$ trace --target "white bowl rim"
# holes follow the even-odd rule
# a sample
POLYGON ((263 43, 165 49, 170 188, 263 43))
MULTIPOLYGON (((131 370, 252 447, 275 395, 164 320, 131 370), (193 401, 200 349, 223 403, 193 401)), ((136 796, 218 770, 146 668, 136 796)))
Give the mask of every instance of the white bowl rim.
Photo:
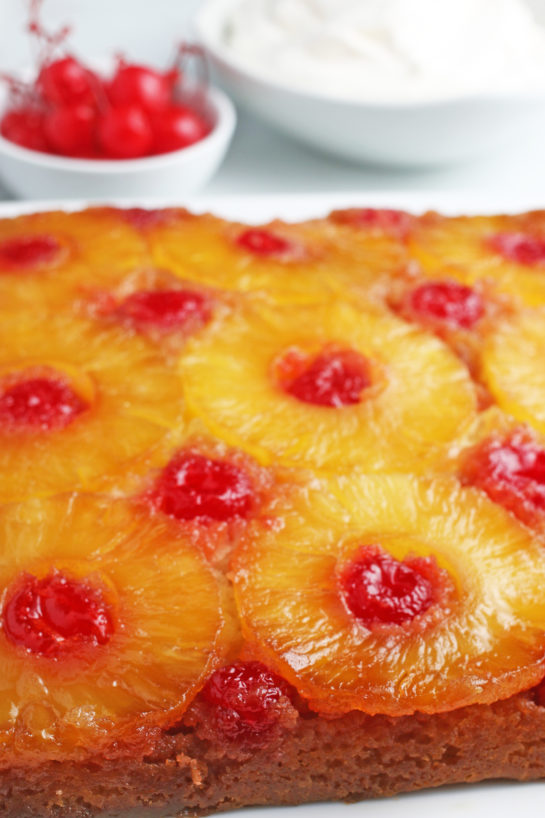
POLYGON ((198 160, 198 155, 203 152, 213 143, 230 137, 236 125, 236 111, 233 103, 228 95, 218 87, 210 85, 206 91, 207 102, 210 102, 217 120, 210 133, 202 139, 187 147, 154 156, 149 156, 133 159, 110 160, 73 158, 37 151, 20 146, 6 139, 0 133, 0 152, 8 156, 32 165, 54 170, 87 174, 105 173, 109 175, 150 170, 174 163, 181 158, 198 160))
POLYGON ((545 90, 522 93, 511 92, 494 94, 470 93, 412 101, 396 101, 360 100, 340 97, 329 91, 303 89, 291 87, 287 81, 275 81, 258 71, 254 73, 244 61, 237 58, 236 54, 219 40, 209 29, 209 25, 212 20, 220 25, 229 9, 241 0, 202 0, 202 4, 194 19, 194 25, 200 40, 213 57, 225 63, 255 81, 275 91, 281 91, 296 98, 328 103, 347 107, 388 111, 426 110, 460 105, 505 104, 517 105, 540 104, 545 103, 545 90))

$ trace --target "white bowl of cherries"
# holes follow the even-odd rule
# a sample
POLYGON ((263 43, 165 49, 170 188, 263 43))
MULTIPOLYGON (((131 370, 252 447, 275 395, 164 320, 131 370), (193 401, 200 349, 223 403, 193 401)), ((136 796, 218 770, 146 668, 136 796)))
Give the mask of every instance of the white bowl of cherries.
POLYGON ((189 63, 204 65, 199 50, 185 47, 173 68, 163 71, 118 59, 112 71, 103 73, 92 69, 70 54, 44 60, 27 80, 8 79, 0 89, 0 176, 4 185, 16 195, 26 198, 57 198, 76 197, 94 199, 116 196, 181 196, 198 190, 211 178, 223 159, 232 138, 236 121, 234 106, 225 94, 205 81, 204 71, 189 70, 189 63))

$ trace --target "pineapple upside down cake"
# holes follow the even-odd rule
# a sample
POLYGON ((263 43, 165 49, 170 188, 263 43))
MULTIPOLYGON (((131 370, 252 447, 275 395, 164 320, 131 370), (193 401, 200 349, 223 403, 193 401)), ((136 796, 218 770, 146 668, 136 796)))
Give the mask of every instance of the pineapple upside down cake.
POLYGON ((0 813, 7 818, 198 815, 254 804, 290 804, 329 799, 354 800, 452 783, 498 778, 545 778, 545 213, 487 217, 413 216, 400 211, 351 209, 306 222, 252 227, 183 211, 98 208, 76 213, 43 213, 0 220, 0 813))

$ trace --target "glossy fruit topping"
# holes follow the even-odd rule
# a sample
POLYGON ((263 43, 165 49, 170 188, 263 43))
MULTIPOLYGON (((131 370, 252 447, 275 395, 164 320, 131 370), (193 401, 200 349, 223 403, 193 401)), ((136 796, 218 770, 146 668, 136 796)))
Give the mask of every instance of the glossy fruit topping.
POLYGON ((208 302, 205 296, 195 291, 187 290, 151 290, 149 291, 137 291, 126 298, 118 307, 116 311, 120 318, 138 330, 155 329, 163 331, 168 331, 180 329, 192 324, 202 325, 210 318, 210 310, 208 302))
POLYGON ((56 259, 61 249, 59 243, 53 236, 45 235, 22 235, 0 241, 0 270, 8 268, 26 269, 50 263, 56 259))
POLYGON ((115 159, 125 159, 141 157, 150 153, 153 142, 153 134, 149 119, 144 109, 136 105, 124 105, 105 111, 98 121, 97 136, 99 146, 106 158, 115 159))
POLYGON ((220 663, 228 637, 218 578, 185 532, 172 520, 132 501, 83 492, 31 499, 23 504, 0 504, 0 540, 3 549, 0 570, 0 651, 2 695, 0 699, 0 765, 13 764, 15 755, 20 768, 55 759, 57 764, 105 756, 123 758, 152 751, 161 730, 179 723, 188 705, 220 663))
POLYGON ((245 661, 225 666, 216 671, 208 680, 202 691, 202 698, 214 708, 213 713, 214 725, 223 738, 231 741, 259 739, 273 728, 280 717, 283 707, 290 703, 291 688, 287 682, 260 662, 256 661, 245 661))
POLYGON ((210 126, 207 120, 196 111, 188 107, 177 104, 172 104, 153 117, 152 123, 154 135, 152 153, 159 154, 181 149, 200 141, 210 133, 210 126))
POLYGON ((503 256, 506 260, 527 266, 542 265, 545 261, 545 239, 535 236, 529 235, 522 233, 499 233, 489 238, 488 244, 491 249, 503 256))
POLYGON ((347 469, 357 465, 367 472, 383 470, 410 472, 428 470, 444 446, 450 443, 474 414, 476 402, 475 388, 464 365, 431 333, 426 333, 384 311, 351 305, 332 299, 326 304, 286 306, 253 304, 244 310, 235 310, 213 322, 189 339, 181 358, 186 400, 192 411, 220 431, 219 436, 265 462, 280 461, 285 464, 347 469))
POLYGON ((252 228, 242 232, 237 238, 236 242, 241 248, 257 256, 270 257, 283 257, 292 252, 293 248, 292 243, 287 239, 267 229, 252 228))
POLYGON ((355 558, 343 571, 340 581, 342 596, 350 612, 366 627, 371 627, 377 624, 401 624, 412 621, 415 617, 424 613, 434 603, 434 591, 430 572, 437 571, 435 561, 428 558, 406 558, 401 562, 376 546, 362 546, 357 553, 355 558))
POLYGON ((284 384, 285 391, 302 402, 327 407, 337 408, 361 403, 363 391, 372 384, 368 364, 362 355, 354 350, 323 351, 315 357, 304 362, 298 374, 284 384))
POLYGON ((114 624, 109 606, 104 599, 102 592, 89 582, 68 577, 61 573, 54 572, 41 579, 24 573, 8 592, 2 613, 3 630, 9 641, 35 655, 56 658, 81 645, 96 646, 107 644, 114 631, 114 624))
POLYGON ((61 429, 67 426, 87 408, 86 404, 63 378, 32 377, 27 379, 18 380, 3 391, 0 384, 0 429, 20 429, 48 431, 61 429))
POLYGON ((514 432, 507 438, 502 440, 495 439, 485 441, 472 451, 462 468, 462 480, 483 490, 493 501, 502 505, 524 522, 531 525, 542 519, 545 512, 545 449, 540 446, 526 434, 519 430, 514 432))
POLYGON ((434 281, 420 285, 409 294, 408 303, 409 310, 416 316, 421 319, 441 322, 451 327, 461 329, 471 329, 484 316, 484 304, 481 295, 470 287, 451 281, 434 281))
POLYGON ((337 714, 358 710, 395 716, 416 712, 438 713, 477 703, 494 702, 539 683, 543 679, 545 598, 543 592, 545 569, 542 539, 475 488, 461 486, 459 480, 437 476, 421 479, 406 475, 369 476, 354 468, 337 477, 315 476, 304 492, 294 493, 284 507, 276 505, 283 524, 275 529, 250 531, 233 557, 232 576, 244 634, 261 661, 296 687, 314 711, 337 714))
POLYGON ((228 461, 209 458, 203 455, 191 452, 181 452, 174 457, 159 476, 152 494, 152 501, 156 508, 168 515, 180 520, 205 519, 219 521, 226 521, 238 517, 245 517, 252 509, 254 502, 254 489, 248 476, 242 468, 228 461))
POLYGON ((95 103, 95 95, 94 91, 96 80, 91 72, 71 55, 48 63, 42 67, 37 80, 37 87, 46 102, 55 106, 85 104, 89 105, 95 103))

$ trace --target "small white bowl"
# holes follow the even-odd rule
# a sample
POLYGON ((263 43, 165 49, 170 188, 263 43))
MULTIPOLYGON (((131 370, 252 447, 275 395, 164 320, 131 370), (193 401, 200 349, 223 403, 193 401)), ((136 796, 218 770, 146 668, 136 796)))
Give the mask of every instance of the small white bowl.
MULTIPOLYGON (((64 198, 105 199, 115 197, 181 197, 195 192, 204 186, 218 169, 230 144, 236 124, 236 114, 232 102, 221 90, 211 87, 207 93, 207 106, 213 126, 209 135, 189 147, 156 156, 123 160, 92 160, 68 158, 30 150, 16 145, 0 136, 0 177, 4 185, 18 197, 59 199, 64 198)), ((5 107, 6 93, 0 96, 0 111, 5 107)))
POLYGON ((288 84, 269 80, 264 73, 252 72, 225 43, 223 34, 227 17, 238 0, 205 0, 195 22, 199 39, 206 49, 220 81, 239 103, 282 131, 314 147, 342 157, 360 162, 399 166, 431 166, 459 162, 486 154, 493 149, 513 142, 523 146, 526 135, 538 127, 542 131, 545 124, 545 96, 469 96, 422 103, 393 104, 389 103, 368 103, 341 99, 325 93, 294 90, 288 84))

